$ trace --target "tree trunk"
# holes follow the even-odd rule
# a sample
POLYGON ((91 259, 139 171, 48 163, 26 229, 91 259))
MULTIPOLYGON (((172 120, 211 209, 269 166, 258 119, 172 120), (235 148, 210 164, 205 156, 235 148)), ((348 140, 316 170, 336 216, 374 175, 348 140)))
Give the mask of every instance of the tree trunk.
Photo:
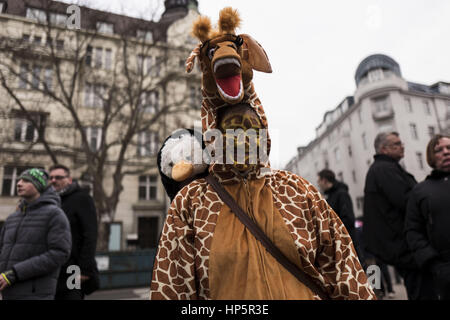
POLYGON ((97 251, 99 251, 103 252, 108 251, 109 240, 110 232, 110 223, 99 220, 98 227, 98 232, 97 251))

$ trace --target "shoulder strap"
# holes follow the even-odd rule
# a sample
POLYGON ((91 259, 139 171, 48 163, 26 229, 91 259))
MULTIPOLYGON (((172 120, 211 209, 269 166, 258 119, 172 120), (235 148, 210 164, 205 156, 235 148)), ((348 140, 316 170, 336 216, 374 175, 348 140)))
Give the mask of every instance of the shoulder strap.
POLYGON ((267 250, 277 261, 297 278, 301 282, 305 285, 322 299, 325 300, 329 299, 327 295, 322 288, 317 285, 312 279, 312 278, 290 261, 273 243, 265 234, 239 206, 232 197, 218 181, 211 174, 206 177, 207 181, 218 194, 224 203, 228 205, 241 222, 245 225, 258 241, 260 241, 267 250))

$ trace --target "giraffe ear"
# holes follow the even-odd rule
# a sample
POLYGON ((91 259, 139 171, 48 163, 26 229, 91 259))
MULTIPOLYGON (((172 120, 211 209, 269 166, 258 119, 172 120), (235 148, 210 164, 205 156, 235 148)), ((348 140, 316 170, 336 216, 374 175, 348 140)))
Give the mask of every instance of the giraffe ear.
POLYGON ((240 37, 244 40, 243 47, 243 53, 244 59, 248 60, 249 64, 251 65, 252 69, 263 72, 267 73, 271 73, 272 71, 271 65, 268 58, 266 53, 262 46, 254 39, 250 36, 246 34, 241 34, 240 37))

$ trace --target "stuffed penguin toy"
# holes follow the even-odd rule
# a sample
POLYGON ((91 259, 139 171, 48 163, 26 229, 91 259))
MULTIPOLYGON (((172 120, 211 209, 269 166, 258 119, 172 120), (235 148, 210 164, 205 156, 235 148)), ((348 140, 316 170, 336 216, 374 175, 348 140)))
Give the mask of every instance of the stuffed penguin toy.
POLYGON ((157 163, 163 185, 171 201, 182 188, 193 180, 204 177, 208 174, 207 169, 208 166, 206 161, 208 154, 202 141, 202 134, 191 129, 183 129, 176 129, 163 143, 158 153, 157 159, 157 163))

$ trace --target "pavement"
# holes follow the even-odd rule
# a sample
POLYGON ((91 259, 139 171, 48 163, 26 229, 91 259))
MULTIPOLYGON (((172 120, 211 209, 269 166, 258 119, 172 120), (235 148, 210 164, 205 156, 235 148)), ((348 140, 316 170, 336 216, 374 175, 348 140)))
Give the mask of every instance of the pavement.
MULTIPOLYGON (((86 297, 86 300, 149 300, 149 287, 145 287, 143 288, 128 288, 109 290, 101 290, 97 291, 90 295, 86 297)), ((394 277, 392 277, 393 283, 393 289, 395 293, 393 298, 384 297, 383 300, 407 300, 407 295, 405 287, 402 283, 397 284, 394 277)))
POLYGON ((149 286, 142 288, 127 288, 108 290, 99 290, 93 293, 85 298, 87 300, 149 300, 149 286))

